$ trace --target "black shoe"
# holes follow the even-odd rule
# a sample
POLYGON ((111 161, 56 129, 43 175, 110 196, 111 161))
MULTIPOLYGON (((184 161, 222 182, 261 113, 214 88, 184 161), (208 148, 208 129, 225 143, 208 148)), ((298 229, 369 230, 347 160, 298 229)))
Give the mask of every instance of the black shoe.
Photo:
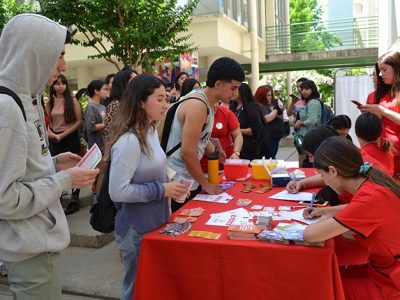
POLYGON ((77 202, 70 202, 67 207, 64 211, 65 215, 69 215, 74 213, 78 211, 79 209, 79 203, 77 202))

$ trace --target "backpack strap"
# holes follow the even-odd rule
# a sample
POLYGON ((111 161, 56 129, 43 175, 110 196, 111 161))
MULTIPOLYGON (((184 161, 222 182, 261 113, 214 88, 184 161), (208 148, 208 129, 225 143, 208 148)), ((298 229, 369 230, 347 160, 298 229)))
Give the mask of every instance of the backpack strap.
MULTIPOLYGON (((173 104, 173 106, 168 109, 165 121, 164 128, 162 135, 161 142, 161 146, 165 152, 167 146, 170 133, 172 124, 176 111, 177 110, 179 105, 183 103, 184 101, 192 99, 196 99, 202 102, 206 105, 207 111, 207 119, 205 123, 203 124, 202 131, 203 131, 207 124, 209 120, 210 109, 209 108, 203 96, 199 97, 192 96, 185 98, 173 104), (168 128, 168 130, 164 129, 168 128)), ((166 152, 166 156, 169 157, 170 156, 180 148, 182 144, 180 141, 179 143, 172 148, 168 151, 166 152)), ((201 139, 204 139, 207 134, 206 132, 202 137, 201 139)))
POLYGON ((12 97, 19 107, 20 108, 24 118, 24 119, 26 123, 26 119, 27 120, 25 111, 21 100, 17 95, 17 94, 8 88, 3 86, 0 86, 0 94, 5 94, 11 97, 12 97))

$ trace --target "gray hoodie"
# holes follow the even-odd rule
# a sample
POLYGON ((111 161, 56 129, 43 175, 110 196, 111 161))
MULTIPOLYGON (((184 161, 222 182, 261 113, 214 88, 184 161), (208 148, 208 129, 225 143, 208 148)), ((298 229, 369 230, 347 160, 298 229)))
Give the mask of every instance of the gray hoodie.
POLYGON ((69 245, 69 233, 67 221, 59 200, 62 191, 71 188, 71 180, 68 174, 64 171, 56 173, 54 164, 47 146, 47 139, 42 117, 43 113, 39 104, 39 111, 32 106, 32 97, 42 93, 49 77, 58 60, 65 42, 66 28, 42 16, 29 14, 15 16, 5 27, 0 38, 0 86, 6 86, 15 92, 22 100, 27 118, 26 123, 20 109, 11 97, 0 93, 0 260, 11 262, 24 260, 44 252, 60 251, 69 245))

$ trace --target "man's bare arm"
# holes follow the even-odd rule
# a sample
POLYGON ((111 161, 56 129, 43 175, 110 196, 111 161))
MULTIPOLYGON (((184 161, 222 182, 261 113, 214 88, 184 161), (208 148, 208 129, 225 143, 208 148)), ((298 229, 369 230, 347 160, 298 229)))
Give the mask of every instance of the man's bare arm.
POLYGON ((182 127, 182 136, 181 157, 185 164, 187 169, 192 176, 209 194, 220 193, 218 186, 210 184, 207 179, 203 174, 197 154, 197 147, 201 137, 201 133, 203 126, 207 119, 207 108, 200 100, 187 100, 182 106, 178 112, 178 119, 182 127))

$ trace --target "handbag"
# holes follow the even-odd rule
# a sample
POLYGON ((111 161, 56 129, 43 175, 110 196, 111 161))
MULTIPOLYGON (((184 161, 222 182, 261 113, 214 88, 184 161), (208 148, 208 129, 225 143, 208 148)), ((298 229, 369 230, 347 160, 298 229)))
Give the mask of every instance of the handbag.
POLYGON ((294 145, 299 154, 304 154, 303 145, 302 147, 303 141, 303 136, 297 133, 298 132, 293 132, 294 140, 294 145))
POLYGON ((99 192, 97 196, 97 203, 93 204, 93 205, 90 211, 91 215, 90 220, 90 224, 94 230, 104 233, 109 233, 114 231, 115 223, 115 218, 117 211, 117 209, 109 195, 109 184, 110 170, 111 160, 107 164, 101 184, 99 181, 100 188, 99 192))
POLYGON ((285 132, 284 138, 285 137, 289 136, 290 132, 290 125, 289 121, 285 121, 287 122, 284 122, 285 132))

